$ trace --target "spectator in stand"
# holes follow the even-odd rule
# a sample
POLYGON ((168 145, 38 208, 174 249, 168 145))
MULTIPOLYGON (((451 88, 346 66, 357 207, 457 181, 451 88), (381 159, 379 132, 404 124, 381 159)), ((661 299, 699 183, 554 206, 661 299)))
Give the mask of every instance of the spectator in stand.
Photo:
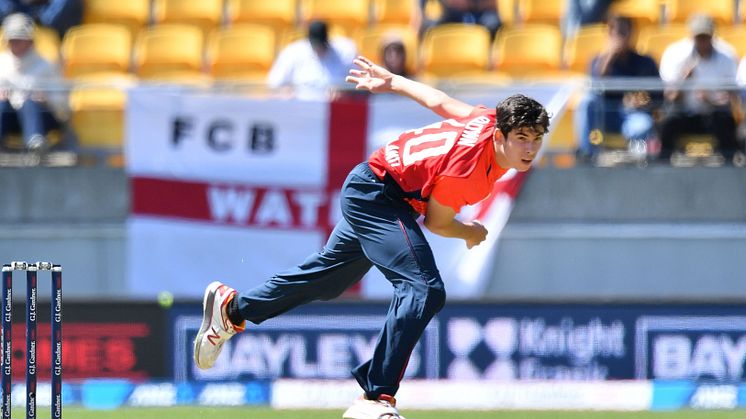
MULTIPOLYGON (((654 122, 652 114, 652 100, 649 91, 630 91, 610 90, 602 92, 590 92, 581 102, 575 112, 575 120, 576 130, 580 136, 578 143, 578 155, 581 160, 590 160, 596 155, 598 150, 591 139, 603 132, 621 132, 628 141, 648 141, 654 134, 654 122)), ((652 57, 639 54, 633 47, 633 22, 629 17, 613 16, 608 20, 608 39, 606 49, 592 60, 590 74, 594 81, 610 78, 659 78, 657 66, 652 57)))
POLYGON ((738 98, 734 88, 736 80, 737 63, 735 57, 730 54, 729 49, 713 44, 714 22, 710 16, 701 14, 692 15, 688 23, 691 37, 674 43, 665 50, 661 58, 660 69, 661 76, 667 87, 665 94, 666 103, 665 112, 660 124, 661 153, 659 159, 666 160, 670 159, 679 138, 686 133, 712 134, 717 141, 717 145, 727 163, 731 163, 738 146, 736 134, 736 123, 733 113, 733 107, 738 98))
POLYGON ((54 129, 59 129, 68 115, 67 100, 66 95, 59 90, 62 79, 56 66, 47 61, 36 52, 33 39, 34 31, 34 23, 29 16, 22 14, 12 14, 4 19, 2 26, 4 38, 8 45, 8 49, 0 53, 0 137, 4 138, 8 133, 21 133, 27 148, 32 151, 43 152, 47 146, 47 134, 54 129))
POLYGON ((0 17, 4 18, 9 15, 15 13, 22 13, 32 17, 37 23, 43 26, 53 28, 59 35, 61 39, 69 28, 81 24, 83 15, 83 0, 0 0, 0 17))
POLYGON ((566 11, 561 25, 564 38, 572 38, 580 26, 603 22, 606 17, 607 12, 613 0, 566 0, 566 11))
POLYGON ((267 81, 270 88, 292 91, 299 99, 324 99, 337 87, 344 86, 347 74, 357 53, 356 45, 353 41, 347 38, 338 37, 330 41, 327 23, 321 21, 313 21, 308 25, 308 37, 297 41, 286 46, 278 55, 268 75, 267 81))
POLYGON ((381 44, 381 56, 383 67, 390 71, 391 73, 405 77, 411 78, 411 76, 407 70, 406 66, 407 58, 407 53, 406 48, 402 39, 396 35, 391 34, 385 37, 381 44))
POLYGON ((492 39, 502 24, 499 17, 496 0, 442 0, 443 7, 441 18, 434 24, 456 23, 477 24, 486 27, 490 32, 492 39))

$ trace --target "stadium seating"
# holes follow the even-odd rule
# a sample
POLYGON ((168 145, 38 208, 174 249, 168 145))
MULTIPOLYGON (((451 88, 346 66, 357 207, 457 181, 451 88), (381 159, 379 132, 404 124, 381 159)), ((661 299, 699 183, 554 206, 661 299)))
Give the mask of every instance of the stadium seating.
POLYGON ((76 84, 70 93, 69 102, 72 113, 71 124, 78 137, 79 145, 82 149, 91 149, 97 151, 108 152, 121 150, 124 134, 124 112, 126 100, 126 88, 135 83, 135 78, 130 75, 106 76, 96 75, 89 75, 76 80, 76 84))
POLYGON ((660 62, 661 56, 667 47, 674 42, 689 36, 689 32, 685 23, 672 23, 659 27, 647 27, 642 29, 638 36, 637 46, 638 52, 652 56, 658 64, 660 62))
POLYGON ((135 72, 140 78, 158 80, 169 79, 180 80, 191 74, 198 78, 201 74, 203 64, 203 35, 201 30, 195 26, 179 24, 163 24, 154 26, 141 32, 136 43, 134 61, 135 72))
POLYGON ((306 22, 317 19, 326 21, 332 26, 337 26, 343 28, 347 36, 354 37, 357 31, 368 26, 369 20, 369 4, 368 0, 301 0, 301 21, 306 22))
POLYGON ((102 72, 125 73, 129 72, 132 47, 132 38, 128 28, 124 25, 102 24, 86 24, 71 28, 66 34, 63 40, 61 51, 63 59, 63 73, 65 77, 72 78, 88 74, 102 72))
POLYGON ((155 24, 169 24, 173 23, 195 25, 202 29, 203 35, 207 36, 210 31, 220 26, 222 21, 224 6, 223 0, 154 0, 153 7, 153 19, 155 24))
POLYGON ((567 1, 526 0, 518 0, 518 14, 522 22, 528 24, 537 24, 542 23, 546 24, 559 25, 561 19, 565 12, 567 1))
POLYGON ((150 17, 150 0, 130 0, 122 1, 100 0, 85 0, 84 5, 84 10, 83 23, 96 23, 119 24, 127 26, 130 30, 132 37, 136 36, 142 28, 148 24, 150 17))
POLYGON ((418 71, 417 58, 418 39, 417 32, 411 26, 393 25, 380 25, 368 29, 358 36, 357 43, 360 54, 365 56, 379 63, 383 61, 381 54, 383 41, 389 37, 395 36, 401 39, 405 47, 407 56, 406 68, 410 74, 414 74, 418 71))
POLYGON ((732 0, 708 0, 704 1, 690 0, 666 0, 666 15, 667 21, 675 23, 684 23, 692 15, 698 13, 705 13, 710 15, 718 25, 729 25, 734 22, 735 12, 735 2, 732 0))
POLYGON ((651 25, 658 24, 661 19, 661 0, 616 0, 610 4, 609 11, 609 15, 619 15, 631 18, 635 23, 638 30, 644 27, 651 25))
POLYGON ((424 72, 429 76, 440 77, 449 77, 484 72, 488 70, 490 36, 489 32, 484 26, 461 24, 443 24, 432 28, 426 33, 422 43, 421 52, 421 60, 424 72))
POLYGON ((423 8, 423 17, 428 20, 433 21, 438 21, 443 13, 443 6, 439 0, 425 0, 423 8))
POLYGON ((419 10, 419 0, 373 0, 373 18, 372 20, 374 24, 403 25, 412 25, 416 20, 419 10))
POLYGON ((717 30, 716 35, 734 47, 739 58, 746 56, 746 26, 740 24, 738 25, 732 25, 726 26, 717 30))
POLYGON ((262 0, 227 0, 227 19, 230 24, 249 23, 254 23, 270 25, 274 28, 276 37, 280 37, 287 30, 291 28, 295 25, 297 17, 297 0, 274 0, 270 1, 262 0))
POLYGON ((249 81, 264 82, 267 73, 271 67, 275 56, 275 49, 276 37, 273 28, 267 25, 251 24, 241 24, 213 32, 208 43, 207 60, 209 72, 216 80, 249 81))
POLYGON ((516 0, 497 0, 496 4, 498 9, 498 14, 503 25, 510 25, 516 22, 517 19, 516 14, 516 0))
POLYGON ((603 50, 607 42, 608 34, 608 27, 604 24, 595 24, 581 27, 577 32, 574 37, 568 40, 564 52, 564 59, 567 69, 574 72, 583 73, 588 74, 592 59, 603 50))
POLYGON ((502 73, 506 73, 514 77, 548 77, 555 76, 561 69, 561 52, 562 38, 559 27, 555 25, 535 24, 508 28, 500 31, 493 44, 492 52, 493 62, 496 70, 502 73))

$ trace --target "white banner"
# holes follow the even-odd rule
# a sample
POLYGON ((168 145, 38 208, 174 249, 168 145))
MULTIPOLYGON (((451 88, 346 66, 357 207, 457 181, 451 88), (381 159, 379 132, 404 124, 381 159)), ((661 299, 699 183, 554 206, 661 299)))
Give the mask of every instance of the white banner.
POLYGON ((327 102, 306 102, 195 94, 157 89, 135 89, 130 93, 127 116, 127 164, 132 186, 132 215, 129 222, 128 259, 129 288, 133 295, 152 296, 165 289, 179 296, 198 297, 211 280, 221 280, 243 289, 259 284, 281 269, 297 264, 323 243, 332 213, 323 210, 334 197, 324 191, 327 182, 328 106, 327 102))
POLYGON ((271 99, 251 99, 247 97, 204 95, 150 88, 131 89, 128 99, 126 155, 128 172, 133 176, 141 176, 248 183, 263 185, 324 186, 326 179, 328 132, 328 103, 271 99))
MULTIPOLYGON (((647 381, 588 382, 566 381, 560 384, 548 381, 522 382, 518 381, 444 380, 409 380, 403 382, 396 396, 398 402, 397 406, 405 416, 408 409, 447 410, 599 410, 610 411, 641 411, 650 409, 653 393, 653 384, 647 381)), ((281 379, 273 383, 271 395, 271 406, 277 409, 303 409, 312 408, 345 409, 359 396, 360 390, 355 381, 307 380, 281 379)))

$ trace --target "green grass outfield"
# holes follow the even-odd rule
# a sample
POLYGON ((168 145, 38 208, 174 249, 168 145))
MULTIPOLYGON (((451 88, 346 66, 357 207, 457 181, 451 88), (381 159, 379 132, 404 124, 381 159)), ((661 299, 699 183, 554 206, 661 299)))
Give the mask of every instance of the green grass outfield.
MULTIPOLYGON (((63 418, 69 419, 236 419, 341 419, 342 410, 276 410, 252 408, 216 408, 194 407, 152 408, 133 408, 105 411, 66 407, 63 411, 63 418)), ((549 412, 513 411, 401 411, 407 419, 606 419, 746 419, 746 411, 703 411, 685 410, 670 412, 623 412, 553 411, 549 412)), ((49 417, 49 409, 39 409, 36 417, 43 418, 49 417)), ((14 409, 14 417, 21 417, 23 411, 14 409)))

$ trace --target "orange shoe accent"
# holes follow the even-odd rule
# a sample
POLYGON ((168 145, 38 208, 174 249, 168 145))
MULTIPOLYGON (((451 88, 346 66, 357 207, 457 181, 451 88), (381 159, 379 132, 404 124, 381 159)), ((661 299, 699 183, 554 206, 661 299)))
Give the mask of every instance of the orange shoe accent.
MULTIPOLYGON (((232 301, 237 293, 236 291, 232 291, 230 295, 223 302, 221 306, 221 312, 223 324, 225 329, 228 329, 228 324, 232 325, 234 330, 238 333, 244 332, 246 325, 246 320, 242 320, 241 324, 235 324, 231 322, 227 315, 227 308, 228 304, 232 301)), ((219 292, 223 291, 220 288, 218 291, 219 292)))
POLYGON ((395 397, 388 395, 384 394, 380 394, 382 395, 379 395, 378 400, 380 400, 388 402, 393 407, 397 406, 396 405, 396 401, 395 397))

